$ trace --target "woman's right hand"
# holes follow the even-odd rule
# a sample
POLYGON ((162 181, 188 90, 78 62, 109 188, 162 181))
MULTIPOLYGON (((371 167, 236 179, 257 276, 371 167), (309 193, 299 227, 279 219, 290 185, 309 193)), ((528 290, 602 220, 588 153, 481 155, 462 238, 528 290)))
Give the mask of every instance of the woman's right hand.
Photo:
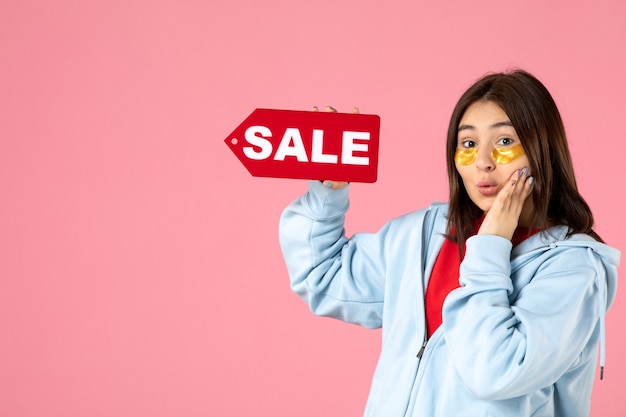
MULTIPOLYGON (((322 181, 322 183, 325 187, 335 190, 343 189, 343 188, 347 187, 348 183, 349 182, 326 180, 322 181)), ((330 106, 326 106, 325 111, 328 112, 337 112, 336 109, 330 106)), ((359 113, 359 109, 357 107, 353 107, 352 113, 357 114, 359 113)), ((319 111, 318 107, 314 105, 312 111, 317 112, 319 111)))

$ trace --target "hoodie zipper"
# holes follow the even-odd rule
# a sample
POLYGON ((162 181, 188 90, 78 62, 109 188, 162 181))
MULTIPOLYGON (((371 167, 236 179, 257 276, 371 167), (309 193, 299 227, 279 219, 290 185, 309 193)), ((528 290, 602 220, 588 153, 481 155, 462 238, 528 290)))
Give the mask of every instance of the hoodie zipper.
MULTIPOLYGON (((425 300, 426 286, 425 281, 426 255, 430 241, 431 234, 432 234, 438 208, 433 210, 429 210, 426 215, 422 229, 422 252, 421 256, 422 270, 422 284, 423 294, 420 296, 425 300)), ((426 323, 424 323, 424 333, 423 342, 417 353, 416 357, 421 360, 422 357, 428 343, 428 336, 426 323)))
MULTIPOLYGON (((421 264, 422 294, 416 294, 416 296, 422 297, 423 302, 425 295, 425 283, 426 279, 425 275, 426 263, 426 255, 430 242, 430 238, 433 231, 435 222, 439 208, 438 206, 431 206, 430 208, 425 214, 422 225, 422 239, 421 252, 419 255, 421 258, 421 264)), ((424 331, 422 344, 418 347, 416 356, 417 360, 416 370, 405 411, 402 415, 407 416, 410 408, 414 405, 413 391, 417 389, 418 377, 420 372, 421 362, 426 348, 429 341, 428 336, 426 323, 424 319, 424 331)), ((422 311, 417 311, 417 316, 425 315, 425 309, 422 302, 422 311)))
POLYGON ((428 341, 426 338, 423 343, 416 356, 419 359, 423 358, 422 357, 428 342, 428 341))

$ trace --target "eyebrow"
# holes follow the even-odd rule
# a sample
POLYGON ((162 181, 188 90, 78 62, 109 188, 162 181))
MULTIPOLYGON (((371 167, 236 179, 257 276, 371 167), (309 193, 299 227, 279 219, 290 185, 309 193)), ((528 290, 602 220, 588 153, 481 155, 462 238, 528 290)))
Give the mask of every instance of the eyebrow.
MULTIPOLYGON (((494 124, 493 124, 488 128, 493 129, 509 126, 507 127, 513 127, 512 123, 509 121, 501 121, 503 122, 498 122, 494 124)), ((463 130, 476 130, 476 129, 473 125, 463 124, 465 125, 460 125, 457 130, 457 132, 459 132, 463 130)))

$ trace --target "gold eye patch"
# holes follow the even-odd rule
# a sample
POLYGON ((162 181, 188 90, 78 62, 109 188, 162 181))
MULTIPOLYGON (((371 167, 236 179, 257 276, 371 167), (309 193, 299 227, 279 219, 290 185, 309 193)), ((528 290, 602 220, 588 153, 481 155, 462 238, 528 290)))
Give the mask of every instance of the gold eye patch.
POLYGON ((507 164, 512 162, 522 156, 525 155, 525 151, 521 143, 508 148, 494 148, 491 154, 494 161, 498 164, 507 164))
MULTIPOLYGON (((495 163, 500 164, 507 164, 512 162, 525 154, 525 151, 521 143, 508 148, 494 148, 491 153, 491 156, 495 163)), ((455 162, 460 165, 470 165, 475 162, 478 152, 478 147, 463 149, 457 148, 454 158, 455 162)))
POLYGON ((457 164, 462 165, 471 165, 475 160, 477 156, 478 148, 474 147, 475 148, 464 148, 466 149, 457 148, 455 154, 454 159, 457 164))

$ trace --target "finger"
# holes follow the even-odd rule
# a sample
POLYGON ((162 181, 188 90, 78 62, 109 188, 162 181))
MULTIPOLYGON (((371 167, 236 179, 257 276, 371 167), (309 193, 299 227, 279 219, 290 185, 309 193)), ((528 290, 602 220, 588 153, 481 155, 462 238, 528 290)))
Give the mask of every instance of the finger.
POLYGON ((326 180, 322 182, 322 185, 333 190, 341 189, 346 187, 348 184, 348 182, 336 181, 326 180))
POLYGON ((524 187, 524 199, 529 198, 527 197, 531 195, 532 191, 535 181, 534 177, 530 176, 529 175, 525 182, 524 187))
POLYGON ((337 111, 336 109, 331 106, 326 106, 326 112, 331 112, 336 113, 337 111))
POLYGON ((529 168, 525 167, 519 171, 518 176, 518 182, 516 185, 516 191, 522 196, 522 200, 526 198, 528 194, 525 192, 529 189, 527 187, 533 183, 534 179, 530 181, 529 185, 528 182, 529 178, 531 178, 529 168))
POLYGON ((523 170, 516 170, 511 175, 507 183, 498 194, 496 199, 499 203, 500 209, 506 211, 515 210, 516 206, 520 206, 519 202, 520 198, 520 189, 523 188, 523 170))
POLYGON ((355 114, 359 114, 359 112, 360 112, 358 107, 354 107, 352 110, 352 113, 355 114))
POLYGON ((511 201, 515 208, 521 210, 523 206, 525 201, 532 192, 532 186, 534 182, 534 178, 530 175, 529 168, 525 167, 517 172, 518 177, 514 186, 511 197, 511 201))
POLYGON ((314 112, 318 112, 319 110, 320 109, 316 106, 313 106, 312 111, 314 112))
MULTIPOLYGON (((496 197, 496 202, 498 206, 500 211, 505 212, 510 211, 512 203, 516 182, 516 179, 511 179, 508 183, 498 194, 496 197)), ((494 203, 494 207, 496 206, 494 203)))
POLYGON ((508 181, 503 188, 501 194, 508 197, 513 195, 519 186, 520 181, 522 174, 522 170, 515 170, 510 176, 508 181))
POLYGON ((513 178, 511 182, 512 189, 511 192, 511 197, 518 197, 520 193, 520 189, 523 188, 524 180, 525 180, 524 175, 524 171, 525 170, 522 169, 518 170, 513 174, 513 178))

